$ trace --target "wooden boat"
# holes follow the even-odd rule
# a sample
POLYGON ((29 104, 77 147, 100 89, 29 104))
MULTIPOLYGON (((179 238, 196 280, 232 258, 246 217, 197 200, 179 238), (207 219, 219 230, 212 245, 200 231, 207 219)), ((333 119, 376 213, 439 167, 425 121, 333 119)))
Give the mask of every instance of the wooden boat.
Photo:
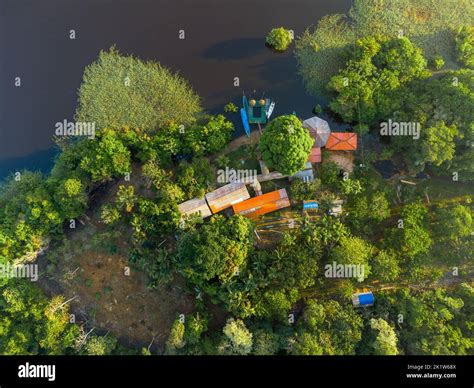
POLYGON ((247 114, 247 110, 248 104, 247 100, 245 96, 243 96, 243 108, 240 109, 240 112, 243 125, 247 136, 250 137, 250 129, 249 122, 247 114))
POLYGON ((265 125, 268 119, 273 112, 275 106, 275 102, 268 98, 262 98, 258 100, 253 98, 249 100, 244 93, 243 98, 241 113, 242 120, 247 136, 250 136, 250 129, 249 125, 252 124, 265 125))
MULTIPOLYGON (((267 109, 266 110, 266 116, 268 120, 272 114, 276 104, 273 100, 269 105, 267 109)), ((269 99, 268 101, 270 101, 269 99)))

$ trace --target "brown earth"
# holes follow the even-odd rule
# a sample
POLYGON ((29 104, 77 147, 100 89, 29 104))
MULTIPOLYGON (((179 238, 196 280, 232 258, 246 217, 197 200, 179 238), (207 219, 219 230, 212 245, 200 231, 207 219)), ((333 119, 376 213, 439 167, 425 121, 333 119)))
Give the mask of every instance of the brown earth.
POLYGON ((143 193, 143 184, 132 179, 132 183, 121 181, 110 185, 97 203, 91 205, 91 209, 83 219, 84 225, 77 223, 77 228, 67 232, 64 242, 52 247, 38 262, 42 275, 39 284, 49 296, 63 294, 67 299, 74 298, 70 303, 71 312, 75 314, 77 323, 85 325, 87 330, 94 328, 94 332, 103 333, 110 331, 125 346, 136 348, 147 347, 152 343, 150 349, 155 352, 162 350, 169 334, 172 323, 178 315, 192 313, 194 309, 195 296, 185 290, 184 280, 177 276, 168 286, 153 290, 147 288, 148 280, 146 274, 130 267, 128 260, 131 232, 126 225, 120 224, 112 229, 106 228, 100 220, 100 205, 112 200, 119 184, 132 184, 141 195, 151 195, 151 193, 143 193))

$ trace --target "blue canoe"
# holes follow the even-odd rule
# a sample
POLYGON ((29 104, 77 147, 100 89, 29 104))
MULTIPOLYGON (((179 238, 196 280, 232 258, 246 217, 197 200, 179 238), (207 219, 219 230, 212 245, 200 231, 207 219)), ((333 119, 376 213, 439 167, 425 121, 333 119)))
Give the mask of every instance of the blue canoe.
POLYGON ((240 111, 242 122, 247 136, 250 137, 250 129, 247 114, 245 108, 241 108, 240 111))

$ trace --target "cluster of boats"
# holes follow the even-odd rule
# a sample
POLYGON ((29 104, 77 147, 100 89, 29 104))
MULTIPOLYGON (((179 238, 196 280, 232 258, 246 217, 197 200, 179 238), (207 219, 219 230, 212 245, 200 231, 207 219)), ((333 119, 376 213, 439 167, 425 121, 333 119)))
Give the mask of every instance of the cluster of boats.
POLYGON ((275 107, 275 101, 273 101, 269 98, 265 98, 263 97, 257 100, 253 98, 249 99, 243 94, 243 106, 240 110, 241 117, 244 128, 247 136, 250 136, 250 124, 257 124, 264 125, 272 114, 275 107))

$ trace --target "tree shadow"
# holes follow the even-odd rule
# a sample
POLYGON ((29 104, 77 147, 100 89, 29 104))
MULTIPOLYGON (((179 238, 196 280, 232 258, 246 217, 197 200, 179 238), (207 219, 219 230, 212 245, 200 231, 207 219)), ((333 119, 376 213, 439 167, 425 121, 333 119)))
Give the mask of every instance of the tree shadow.
POLYGON ((247 58, 258 54, 266 49, 264 40, 257 38, 240 38, 238 39, 233 39, 217 43, 204 51, 203 57, 207 59, 228 60, 233 60, 247 58))

